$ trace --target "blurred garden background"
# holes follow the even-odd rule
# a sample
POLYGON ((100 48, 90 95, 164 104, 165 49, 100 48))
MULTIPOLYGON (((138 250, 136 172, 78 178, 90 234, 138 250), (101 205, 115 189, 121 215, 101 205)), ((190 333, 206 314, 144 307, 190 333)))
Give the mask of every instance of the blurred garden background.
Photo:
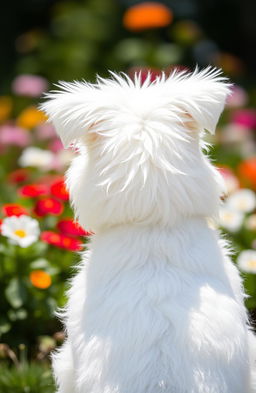
POLYGON ((191 70, 197 65, 203 67, 209 64, 222 68, 224 73, 233 83, 233 91, 214 137, 208 140, 215 144, 209 153, 226 181, 227 193, 223 198, 219 224, 226 237, 232 241, 235 261, 244 277, 247 295, 246 303, 253 326, 256 320, 256 82, 256 22, 256 2, 252 0, 168 0, 149 2, 126 0, 25 0, 2 3, 0 18, 0 48, 1 52, 0 73, 0 180, 1 227, 0 238, 0 284, 1 288, 0 307, 0 393, 53 393, 54 387, 49 366, 49 352, 63 342, 64 336, 61 325, 53 314, 57 307, 64 305, 68 278, 74 273, 73 265, 79 260, 79 252, 89 240, 91 233, 82 229, 74 222, 63 178, 65 170, 76 151, 70 149, 64 150, 51 125, 45 123, 45 116, 36 107, 42 100, 42 94, 50 89, 59 80, 95 80, 95 75, 108 76, 108 70, 125 71, 132 77, 136 71, 141 71, 143 78, 150 70, 152 81, 163 69, 168 76, 175 68, 191 70))

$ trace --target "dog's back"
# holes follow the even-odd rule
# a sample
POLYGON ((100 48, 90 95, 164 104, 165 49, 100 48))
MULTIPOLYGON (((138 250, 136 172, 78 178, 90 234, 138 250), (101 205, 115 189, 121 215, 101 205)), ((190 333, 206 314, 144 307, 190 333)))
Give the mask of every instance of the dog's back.
MULTIPOLYGON (((170 230, 129 226, 114 228, 95 236, 92 242, 89 258, 84 260, 80 273, 74 279, 70 292, 70 298, 67 313, 68 340, 73 349, 77 392, 105 393, 110 392, 138 393, 176 392, 183 393, 234 393, 249 392, 250 383, 246 318, 239 287, 239 276, 218 246, 216 235, 203 219, 193 219, 170 230)), ((61 362, 61 353, 56 360, 61 362)))
POLYGON ((164 76, 150 86, 149 79, 142 85, 138 77, 134 84, 129 78, 117 76, 111 80, 99 80, 97 86, 83 83, 62 84, 64 91, 50 95, 51 100, 43 105, 65 144, 79 141, 81 154, 74 160, 68 173, 67 180, 75 210, 80 224, 96 232, 69 291, 69 301, 65 311, 65 319, 68 335, 66 343, 54 357, 54 369, 60 393, 251 393, 251 361, 248 344, 249 335, 240 278, 215 230, 210 228, 208 220, 217 216, 222 186, 221 178, 201 150, 204 145, 201 138, 205 128, 213 133, 224 104, 229 87, 217 71, 208 69, 199 73, 164 76))

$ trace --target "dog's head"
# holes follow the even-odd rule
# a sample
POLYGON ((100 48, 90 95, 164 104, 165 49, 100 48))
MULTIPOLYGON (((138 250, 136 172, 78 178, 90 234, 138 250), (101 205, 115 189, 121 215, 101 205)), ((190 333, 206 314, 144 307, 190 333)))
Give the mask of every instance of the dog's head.
POLYGON ((128 76, 112 74, 111 79, 98 78, 96 85, 84 82, 60 83, 60 90, 48 94, 49 99, 41 106, 52 121, 65 147, 76 142, 79 146, 80 154, 73 162, 67 173, 67 182, 77 217, 82 226, 95 230, 108 226, 131 223, 173 226, 179 219, 195 216, 212 216, 216 214, 219 198, 222 191, 222 183, 219 175, 202 152, 202 136, 206 130, 213 133, 229 92, 229 86, 218 70, 209 68, 193 73, 174 73, 168 77, 162 76, 151 84, 149 76, 143 84, 138 74, 133 82, 128 76))

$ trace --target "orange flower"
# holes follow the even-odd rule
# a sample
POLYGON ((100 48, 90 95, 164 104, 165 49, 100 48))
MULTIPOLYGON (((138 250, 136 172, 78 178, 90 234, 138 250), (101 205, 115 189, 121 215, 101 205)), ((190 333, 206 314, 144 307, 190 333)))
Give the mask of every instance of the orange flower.
POLYGON ((32 284, 36 287, 41 289, 45 289, 49 287, 51 285, 52 281, 50 275, 42 270, 35 270, 30 273, 30 280, 32 284))
POLYGON ((256 158, 252 157, 242 161, 238 167, 238 171, 239 177, 241 181, 242 186, 246 187, 250 187, 255 190, 256 190, 256 158))
POLYGON ((173 19, 173 13, 166 5, 155 2, 145 2, 133 6, 129 8, 125 13, 123 19, 123 24, 128 30, 135 31, 145 30, 148 29, 165 27, 171 23, 173 19))
POLYGON ((17 125, 23 128, 27 128, 29 129, 33 128, 47 120, 47 118, 44 113, 33 106, 32 106, 23 110, 20 114, 17 119, 17 125))
POLYGON ((3 97, 0 97, 0 122, 5 121, 9 116, 11 112, 12 108, 12 102, 10 98, 5 96, 1 96, 3 97))

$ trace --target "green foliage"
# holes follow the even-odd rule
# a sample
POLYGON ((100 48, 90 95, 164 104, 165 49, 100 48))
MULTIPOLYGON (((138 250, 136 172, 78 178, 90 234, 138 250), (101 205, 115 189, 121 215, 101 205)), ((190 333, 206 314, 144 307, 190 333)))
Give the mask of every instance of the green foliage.
POLYGON ((41 32, 40 36, 34 31, 35 45, 34 50, 29 54, 21 59, 17 66, 17 73, 29 72, 42 74, 54 81, 61 79, 68 79, 72 78, 76 79, 85 77, 94 79, 95 75, 95 71, 105 74, 107 69, 116 68, 121 69, 121 64, 115 59, 113 63, 111 54, 114 42, 120 35, 122 27, 119 18, 117 17, 121 10, 116 1, 110 0, 106 1, 98 0, 85 0, 80 2, 70 1, 64 2, 60 2, 52 8, 52 16, 50 26, 49 33, 41 32))
POLYGON ((5 363, 1 363, 0 382, 0 392, 3 393, 52 393, 55 391, 54 384, 51 371, 48 365, 43 365, 39 363, 30 363, 25 362, 16 366, 10 366, 5 363))
POLYGON ((70 252, 56 249, 52 246, 48 246, 42 243, 39 243, 22 250, 19 246, 13 245, 5 248, 5 253, 1 265, 0 280, 3 291, 0 301, 1 316, 0 323, 0 333, 5 341, 17 346, 20 342, 35 343, 38 335, 47 333, 52 334, 61 328, 60 324, 54 316, 57 307, 64 305, 65 301, 64 293, 65 289, 65 283, 72 273, 72 266, 78 257, 70 252), (34 287, 29 279, 30 272, 40 269, 46 272, 52 277, 52 285, 46 289, 41 289, 34 287), (36 247, 40 245, 46 247, 36 247))

